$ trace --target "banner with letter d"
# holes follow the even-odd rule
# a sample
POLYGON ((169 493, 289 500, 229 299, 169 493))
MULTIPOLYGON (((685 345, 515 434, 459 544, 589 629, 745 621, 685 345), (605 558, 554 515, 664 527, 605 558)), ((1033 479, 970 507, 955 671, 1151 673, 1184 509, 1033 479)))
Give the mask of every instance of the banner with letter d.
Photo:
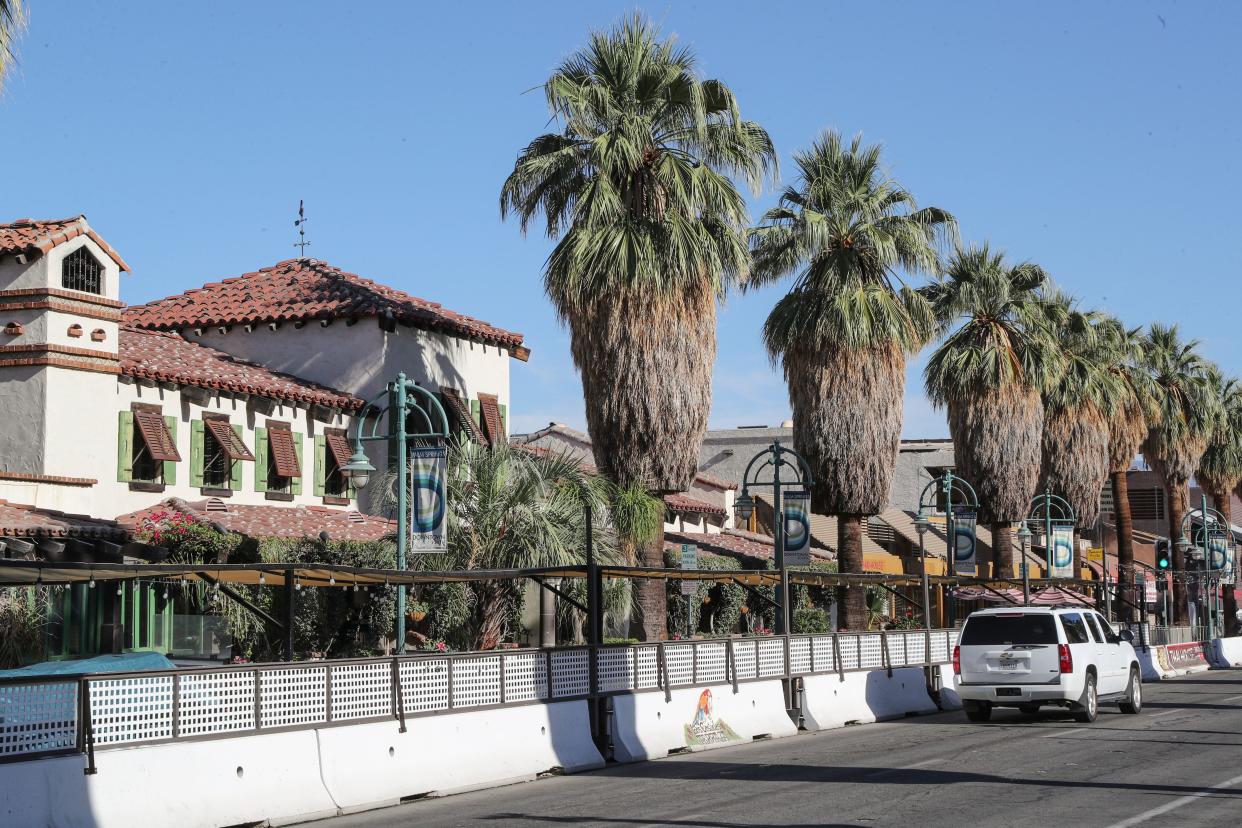
POLYGON ((1075 577, 1073 562, 1074 525, 1070 524, 1053 525, 1050 541, 1049 567, 1052 578, 1071 578, 1075 577))
POLYGON ((809 520, 810 508, 809 503, 811 495, 807 492, 792 492, 784 495, 783 501, 784 525, 784 560, 786 566, 808 566, 810 562, 810 533, 809 520))
POLYGON ((412 553, 445 551, 446 546, 446 494, 447 450, 445 446, 410 448, 408 471, 408 551, 412 553))
POLYGON ((962 510, 956 506, 953 518, 953 533, 952 546, 954 557, 954 574, 973 576, 977 574, 977 546, 976 537, 977 513, 970 510, 962 510))

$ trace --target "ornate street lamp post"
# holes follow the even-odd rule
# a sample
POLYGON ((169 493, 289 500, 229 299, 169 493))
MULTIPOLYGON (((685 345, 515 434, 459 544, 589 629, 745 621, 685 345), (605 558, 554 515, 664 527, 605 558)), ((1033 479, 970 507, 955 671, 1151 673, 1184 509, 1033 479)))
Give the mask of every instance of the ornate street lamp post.
MULTIPOLYGON (((1205 493, 1201 498, 1201 506, 1197 515, 1202 525, 1191 540, 1191 524, 1196 515, 1193 511, 1184 515, 1179 530, 1179 536, 1176 542, 1184 560, 1188 559, 1187 553, 1194 547, 1198 557, 1202 556, 1200 583, 1200 598, 1206 619, 1206 636, 1209 640, 1214 637, 1215 621, 1214 617, 1215 607, 1216 578, 1213 574, 1215 568, 1211 543, 1214 537, 1225 536, 1227 545, 1232 543, 1232 530, 1221 512, 1208 506, 1205 493)), ((1174 574, 1174 578, 1189 576, 1184 572, 1174 574)), ((1223 565, 1228 566, 1227 556, 1223 565)))
MULTIPOLYGON (((930 524, 925 512, 936 510, 936 495, 944 495, 946 518, 946 565, 950 576, 956 576, 956 561, 958 548, 955 515, 955 501, 978 512, 978 498, 973 486, 964 479, 953 475, 952 471, 947 471, 940 476, 932 479, 924 488, 920 495, 918 514, 914 522, 920 538, 920 554, 923 560, 923 580, 925 624, 930 630, 928 580, 926 568, 924 536, 930 524)), ((950 597, 948 601, 948 624, 952 627, 955 623, 955 603, 950 597)))
POLYGON ((776 593, 777 612, 775 633, 783 635, 790 633, 789 594, 789 581, 784 552, 785 540, 785 521, 782 506, 782 489, 788 487, 809 491, 814 482, 808 465, 799 453, 783 446, 776 440, 770 447, 761 451, 751 459, 743 475, 742 492, 735 502, 735 512, 739 520, 747 522, 754 512, 755 502, 748 490, 752 487, 773 488, 773 531, 774 561, 780 575, 780 581, 776 593), (759 481, 761 470, 772 466, 772 479, 768 481, 759 481), (793 479, 782 481, 780 472, 784 468, 793 472, 793 479), (755 466, 762 459, 762 464, 755 466))
POLYGON ((1016 534, 1020 542, 1021 558, 1021 568, 1023 583, 1024 606, 1030 606, 1030 589, 1028 551, 1028 546, 1032 537, 1032 533, 1024 520, 1016 534))
MULTIPOLYGON (((409 450, 411 441, 431 442, 442 447, 450 435, 447 416, 435 394, 399 373, 396 379, 364 406, 359 414, 353 439, 354 453, 341 471, 357 489, 365 488, 376 468, 370 463, 362 443, 396 441, 397 498, 397 569, 406 570, 409 539, 409 450), (389 434, 378 434, 379 423, 385 413, 389 415, 389 434), (408 432, 409 419, 414 420, 423 431, 408 432), (374 415, 369 434, 363 434, 367 418, 374 415), (386 395, 388 404, 380 405, 386 395)), ((395 625, 396 644, 395 651, 399 655, 405 651, 406 626, 406 585, 398 585, 395 625)))

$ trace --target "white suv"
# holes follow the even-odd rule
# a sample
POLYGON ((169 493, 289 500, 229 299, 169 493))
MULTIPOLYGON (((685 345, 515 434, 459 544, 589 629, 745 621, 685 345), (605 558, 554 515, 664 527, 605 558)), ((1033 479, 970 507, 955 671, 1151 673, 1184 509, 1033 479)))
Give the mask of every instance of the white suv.
POLYGON ((953 653, 954 684, 970 721, 987 721, 994 707, 1016 707, 1026 713, 1036 713, 1042 704, 1071 708, 1079 722, 1095 721, 1100 700, 1116 700, 1124 713, 1140 713, 1142 705, 1141 672, 1128 629, 1119 634, 1094 610, 1080 607, 1024 607, 978 611, 968 616, 953 653))

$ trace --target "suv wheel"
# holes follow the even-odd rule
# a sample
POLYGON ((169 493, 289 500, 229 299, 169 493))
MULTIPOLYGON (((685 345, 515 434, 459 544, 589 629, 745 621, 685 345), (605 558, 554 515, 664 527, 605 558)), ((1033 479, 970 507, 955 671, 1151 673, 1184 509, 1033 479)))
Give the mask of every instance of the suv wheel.
POLYGON ((985 722, 989 720, 992 712, 992 707, 991 703, 971 700, 964 700, 963 705, 966 714, 969 721, 974 722, 985 722))
POLYGON ((1119 708, 1123 713, 1132 714, 1137 714, 1141 712, 1142 708, 1142 687, 1141 676, 1136 668, 1132 668, 1130 672, 1129 683, 1125 700, 1119 704, 1119 708))
POLYGON ((1078 722, 1089 723, 1096 721, 1098 713, 1098 694, 1095 674, 1090 672, 1085 675, 1085 684, 1083 694, 1079 701, 1075 718, 1078 722))

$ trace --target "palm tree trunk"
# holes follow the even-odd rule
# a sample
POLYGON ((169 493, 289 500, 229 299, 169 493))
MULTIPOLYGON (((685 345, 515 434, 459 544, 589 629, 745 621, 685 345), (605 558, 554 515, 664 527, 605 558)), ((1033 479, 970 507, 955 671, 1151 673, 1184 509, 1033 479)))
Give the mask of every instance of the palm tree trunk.
MULTIPOLYGON (((838 571, 844 573, 863 573, 862 525, 863 515, 838 515, 838 571)), ((849 631, 858 631, 865 630, 867 625, 867 612, 865 588, 861 586, 838 587, 838 604, 845 617, 839 620, 849 631)))
MULTIPOLYGON (((639 580, 637 587, 637 601, 640 617, 640 623, 636 631, 642 641, 659 641, 668 638, 667 620, 668 614, 667 588, 665 580, 660 578, 644 578, 639 580)), ((642 544, 639 548, 640 566, 665 568, 663 541, 663 532, 657 537, 642 544)))
MULTIPOLYGON (((1238 636, 1238 625, 1236 616, 1237 606, 1235 593, 1233 585, 1225 584, 1222 589, 1223 636, 1238 636)), ((1217 510, 1222 514, 1227 528, 1232 526, 1232 522, 1230 492, 1213 490, 1210 494, 1217 510)), ((1232 544, 1232 536, 1228 541, 1232 544)), ((1231 528, 1226 531, 1232 532, 1231 528)))
MULTIPOLYGON (((1110 475, 1114 506, 1114 516, 1117 540, 1117 558, 1118 580, 1125 588, 1125 594, 1133 594, 1137 596, 1136 605, 1145 601, 1145 596, 1129 588, 1135 583, 1134 558, 1131 512, 1128 497, 1128 484, 1127 471, 1119 471, 1113 471, 1110 475)), ((1141 617, 1138 608, 1127 606, 1123 611, 1124 615, 1130 622, 1137 623, 1141 617)))
POLYGON ((1171 547, 1174 574, 1173 579, 1173 625, 1187 625, 1189 621, 1187 602, 1187 587, 1185 576, 1186 565, 1185 554, 1176 543, 1183 519, 1188 510, 1188 498, 1185 480, 1167 480, 1166 485, 1169 497, 1169 540, 1171 547))
POLYGON ((997 521, 992 524, 993 554, 993 577, 1010 579, 1014 577, 1013 524, 1009 521, 997 521))

